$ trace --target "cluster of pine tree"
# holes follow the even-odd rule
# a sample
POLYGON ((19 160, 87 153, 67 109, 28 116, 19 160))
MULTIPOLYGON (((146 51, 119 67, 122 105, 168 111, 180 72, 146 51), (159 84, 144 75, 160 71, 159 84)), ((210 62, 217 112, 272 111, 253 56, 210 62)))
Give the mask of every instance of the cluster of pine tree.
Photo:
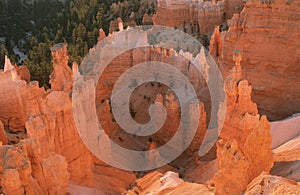
POLYGON ((32 80, 38 80, 42 86, 48 86, 49 76, 52 70, 50 47, 57 43, 63 42, 68 44, 68 48, 70 59, 70 65, 74 61, 80 63, 83 57, 88 53, 89 49, 96 44, 99 33, 99 29, 103 28, 106 33, 108 33, 110 22, 120 16, 125 21, 129 20, 131 12, 139 13, 135 19, 138 25, 142 20, 143 13, 154 13, 154 7, 148 7, 147 0, 134 0, 120 1, 124 6, 116 11, 114 7, 119 0, 33 0, 29 1, 21 0, 0 0, 0 65, 3 69, 4 59, 4 55, 9 55, 12 62, 26 65, 30 70, 32 80), (28 57, 23 61, 20 61, 20 56, 15 51, 16 48, 28 57))

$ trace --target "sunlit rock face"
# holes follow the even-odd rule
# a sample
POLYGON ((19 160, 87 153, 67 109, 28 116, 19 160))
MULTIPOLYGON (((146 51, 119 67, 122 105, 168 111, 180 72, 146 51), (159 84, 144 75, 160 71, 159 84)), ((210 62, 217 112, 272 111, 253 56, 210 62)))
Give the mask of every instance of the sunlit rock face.
POLYGON ((0 145, 4 145, 8 144, 8 141, 6 133, 4 127, 3 123, 0 121, 0 141, 3 143, 0 145))
MULTIPOLYGON (((34 81, 27 83, 21 79, 14 66, 10 67, 7 59, 6 72, 0 72, 0 81, 3 86, 0 90, 3 94, 0 98, 1 112, 1 117, 0 133, 1 145, 6 145, 8 142, 12 144, 16 143, 23 139, 20 133, 25 133, 27 137, 37 139, 38 151, 43 155, 41 163, 36 171, 31 158, 28 160, 29 166, 31 161, 33 178, 31 183, 18 180, 19 174, 15 171, 12 173, 8 172, 3 175, 5 179, 1 185, 4 189, 6 194, 17 193, 29 193, 36 191, 38 195, 47 191, 51 194, 65 194, 67 184, 69 180, 77 184, 101 188, 109 192, 123 192, 127 187, 135 178, 133 173, 122 171, 108 166, 104 163, 97 160, 93 156, 84 145, 77 132, 73 116, 71 91, 74 78, 78 75, 78 65, 74 62, 72 71, 68 65, 68 58, 67 47, 63 44, 53 46, 52 50, 54 71, 51 75, 51 83, 54 88, 47 91, 39 87, 38 83, 34 81), (109 176, 113 178, 116 171, 120 172, 115 180, 119 185, 110 185, 108 180, 100 182, 109 176), (48 170, 42 173, 44 178, 39 178, 34 174, 38 171, 40 171, 41 167, 48 170), (65 171, 67 178, 60 174, 60 166, 62 166, 62 171, 65 171), (15 133, 15 139, 11 141, 10 131, 15 133), (12 180, 16 182, 15 187, 11 187, 12 180), (56 165, 58 164, 61 160, 63 165, 56 165), (8 177, 11 173, 14 177, 8 177), (58 182, 65 182, 63 184, 58 182), (54 186, 59 185, 59 187, 54 186)), ((12 162, 18 157, 14 157, 9 160, 12 162)), ((3 146, 3 151, 6 148, 11 146, 3 146)), ((28 174, 32 173, 28 167, 28 174)), ((3 170, 9 169, 4 167, 3 170)), ((25 154, 24 159, 27 158, 25 154)))
POLYGON ((17 70, 21 70, 21 68, 17 68, 11 64, 9 58, 6 56, 4 70, 0 72, 0 82, 1 86, 0 91, 0 119, 6 128, 14 132, 25 132, 25 123, 26 117, 25 118, 26 109, 25 111, 26 91, 26 81, 21 80, 20 74, 25 75, 17 70))
POLYGON ((174 194, 179 195, 184 193, 189 194, 196 194, 198 193, 207 195, 214 194, 213 191, 209 190, 205 185, 185 182, 181 179, 180 179, 178 174, 173 172, 168 172, 164 174, 163 174, 159 172, 153 172, 149 174, 148 174, 144 177, 137 180, 136 182, 137 186, 127 192, 128 195, 145 194, 161 195, 166 194, 174 194))
POLYGON ((73 116, 71 91, 74 78, 79 75, 77 63, 73 63, 72 71, 67 64, 68 60, 68 55, 66 45, 62 44, 59 44, 52 47, 53 63, 54 68, 51 79, 50 78, 51 86, 55 88, 46 92, 43 91, 39 88, 37 83, 30 83, 28 86, 28 91, 29 97, 26 103, 27 109, 27 117, 26 126, 28 137, 33 137, 38 138, 42 145, 42 151, 54 152, 64 156, 68 164, 68 170, 70 174, 70 180, 78 184, 101 188, 108 191, 121 192, 136 178, 131 172, 119 171, 119 179, 116 178, 120 185, 119 186, 109 185, 109 181, 105 182, 100 182, 110 175, 112 178, 117 176, 113 174, 117 169, 108 166, 104 163, 96 159, 85 146, 78 133, 73 116), (120 177, 123 173, 124 177, 120 177))
POLYGON ((249 1, 245 5, 244 10, 239 14, 235 14, 229 22, 229 30, 221 33, 221 38, 215 35, 210 49, 218 62, 223 75, 226 76, 234 65, 232 58, 232 51, 239 50, 243 54, 243 58, 241 62, 241 67, 243 71, 242 77, 251 83, 253 90, 253 101, 257 103, 258 107, 260 113, 266 115, 271 121, 282 119, 300 111, 300 103, 299 99, 300 95, 300 72, 299 63, 300 49, 299 32, 300 24, 298 15, 300 7, 298 1, 287 1, 274 1, 266 3, 259 1, 249 1))
POLYGON ((300 187, 297 183, 297 182, 280 177, 276 176, 267 175, 266 173, 262 173, 259 177, 255 178, 248 186, 248 188, 246 192, 245 191, 245 195, 260 194, 272 194, 276 195, 287 194, 295 194, 299 193, 300 189, 300 187))
POLYGON ((26 139, 14 146, 4 146, 0 148, 1 162, 1 172, 0 176, 1 184, 1 192, 8 195, 19 194, 64 194, 66 193, 69 176, 67 169, 68 165, 64 157, 53 153, 48 153, 42 152, 39 142, 35 139, 26 139))
POLYGON ((217 143, 217 149, 218 171, 212 181, 213 181, 217 194, 239 194, 245 191, 249 183, 263 172, 269 172, 273 165, 273 156, 271 148, 272 139, 270 133, 270 124, 266 117, 258 114, 257 106, 251 99, 251 93, 252 89, 247 80, 241 80, 242 71, 240 67, 241 65, 242 55, 238 52, 233 53, 233 59, 236 64, 225 81, 226 101, 221 105, 226 107, 226 112, 224 124, 219 135, 220 139, 217 143))
POLYGON ((72 72, 70 68, 68 66, 68 56, 67 45, 65 44, 57 44, 51 48, 52 55, 53 59, 52 58, 53 67, 53 71, 50 76, 50 79, 51 89, 55 91, 70 91, 72 88, 72 72))

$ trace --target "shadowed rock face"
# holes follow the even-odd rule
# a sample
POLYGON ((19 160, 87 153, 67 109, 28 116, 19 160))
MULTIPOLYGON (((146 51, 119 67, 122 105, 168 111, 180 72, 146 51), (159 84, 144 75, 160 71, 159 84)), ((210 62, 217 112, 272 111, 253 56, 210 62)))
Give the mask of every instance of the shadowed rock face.
POLYGON ((19 76, 20 76, 20 79, 26 81, 28 84, 30 81, 30 74, 29 69, 25 66, 18 66, 16 67, 15 67, 19 76))
POLYGON ((300 116, 295 116, 284 120, 271 123, 272 128, 271 129, 271 133, 273 140, 272 146, 274 155, 274 160, 275 164, 271 171, 273 175, 281 176, 287 178, 292 179, 299 182, 300 180, 300 168, 299 170, 300 162, 300 116))
POLYGON ((177 28, 186 32, 192 35, 198 36, 211 33, 216 25, 220 25, 222 24, 232 17, 234 13, 238 13, 242 10, 243 6, 243 0, 233 0, 207 1, 197 0, 193 1, 183 0, 158 0, 157 14, 153 16, 153 21, 154 25, 160 25, 172 27, 177 28))
MULTIPOLYGON (((97 87, 96 101, 98 118, 106 132, 113 140, 122 146, 138 150, 142 150, 147 148, 148 137, 133 137, 120 128, 114 119, 111 108, 110 101, 113 88, 118 78, 127 70, 134 66, 144 62, 152 61, 163 62, 171 65, 177 68, 183 72, 191 82, 196 90, 200 92, 204 88, 206 87, 206 83, 201 74, 194 65, 189 65, 191 62, 175 52, 164 49, 149 47, 139 48, 127 52, 119 56, 112 61, 104 71, 99 80, 97 87)), ((135 121, 142 124, 148 123, 150 119, 149 110, 150 105, 157 101, 162 103, 167 108, 167 117, 166 122, 162 128, 156 133, 152 137, 157 144, 157 147, 162 146, 172 138, 178 129, 180 121, 180 109, 178 99, 176 95, 169 87, 161 83, 155 82, 149 82, 139 86, 137 86, 130 98, 130 112, 135 121)), ((206 114, 204 109, 204 105, 201 105, 201 118, 199 118, 199 126, 197 134, 190 149, 194 151, 198 150, 202 140, 206 131, 206 114)), ((205 94, 199 93, 200 102, 205 94)), ((174 77, 174 82, 176 82, 176 77, 174 77)))
POLYGON ((224 76, 227 76, 234 64, 232 57, 232 52, 236 50, 240 50, 243 57, 241 64, 243 72, 242 78, 246 79, 251 83, 253 90, 253 99, 257 104, 260 113, 266 115, 271 121, 276 120, 283 119, 295 113, 300 112, 300 69, 299 65, 300 47, 299 34, 300 24, 299 13, 300 9, 299 2, 295 1, 276 1, 269 3, 262 3, 259 1, 250 1, 246 4, 244 9, 240 14, 236 14, 229 22, 229 31, 221 33, 221 37, 218 42, 218 36, 213 36, 216 38, 211 43, 211 52, 215 54, 219 51, 217 59, 224 76))

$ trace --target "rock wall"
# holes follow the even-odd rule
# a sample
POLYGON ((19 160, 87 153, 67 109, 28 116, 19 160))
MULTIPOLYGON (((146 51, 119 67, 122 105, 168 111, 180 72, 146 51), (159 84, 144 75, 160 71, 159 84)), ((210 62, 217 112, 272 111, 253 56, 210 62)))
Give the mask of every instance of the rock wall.
POLYGON ((177 0, 173 1, 169 0, 158 0, 157 14, 153 16, 153 21, 154 25, 160 25, 177 28, 186 32, 192 35, 197 36, 206 34, 211 33, 216 25, 220 25, 224 23, 228 19, 232 17, 233 13, 238 13, 242 10, 243 4, 243 0, 238 0, 208 1, 196 0, 192 1, 184 0, 177 0))
POLYGON ((198 12, 198 24, 200 29, 200 33, 203 34, 211 33, 215 27, 216 25, 220 25, 225 22, 226 22, 226 12, 223 2, 219 1, 217 2, 219 3, 215 4, 207 2, 204 3, 203 7, 200 8, 198 12))
MULTIPOLYGON (((111 139, 125 147, 141 150, 147 148, 148 137, 135 137, 131 139, 138 140, 134 142, 129 141, 130 135, 125 132, 116 122, 114 119, 111 111, 110 100, 113 88, 118 78, 128 69, 142 62, 154 61, 167 63, 177 68, 183 72, 190 81, 196 90, 199 91, 206 86, 205 80, 195 66, 189 66, 189 61, 181 55, 174 51, 149 46, 144 48, 138 48, 127 52, 115 58, 102 73, 97 86, 96 101, 98 118, 107 134, 109 135, 111 139)), ((167 110, 167 115, 166 122, 160 130, 151 137, 158 147, 168 142, 177 131, 180 121, 180 110, 177 96, 163 84, 155 82, 148 82, 136 88, 131 96, 130 101, 131 109, 130 107, 131 114, 134 120, 142 124, 149 122, 150 117, 148 111, 150 105, 157 101, 164 105, 167 110)), ((201 112, 199 120, 199 127, 196 136, 187 152, 191 154, 197 150, 198 150, 206 132, 206 114, 205 107, 202 103, 199 108, 201 112)))
POLYGON ((153 21, 154 25, 159 25, 171 27, 178 28, 182 30, 188 31, 191 33, 196 33, 198 24, 197 23, 197 11, 196 7, 198 6, 198 3, 193 4, 189 4, 188 1, 180 0, 175 1, 165 0, 159 0, 158 3, 157 10, 157 14, 153 16, 153 21))
POLYGON ((223 0, 225 12, 225 15, 227 19, 231 19, 234 14, 239 13, 240 13, 240 12, 243 8, 245 0, 223 0))
POLYGON ((300 9, 299 2, 295 1, 274 1, 270 3, 261 3, 261 1, 250 1, 245 5, 245 9, 239 14, 235 14, 233 18, 229 21, 229 31, 221 33, 221 39, 213 37, 213 42, 218 42, 218 44, 211 44, 211 51, 213 53, 221 48, 216 58, 225 77, 235 64, 232 58, 232 52, 236 50, 240 50, 243 56, 241 63, 243 72, 243 78, 248 80, 251 84, 253 88, 253 93, 252 98, 258 104, 259 112, 265 115, 272 121, 282 119, 292 115, 292 114, 300 112, 300 103, 299 99, 300 95, 300 70, 299 66, 300 46, 299 35, 300 22, 299 13, 300 9))

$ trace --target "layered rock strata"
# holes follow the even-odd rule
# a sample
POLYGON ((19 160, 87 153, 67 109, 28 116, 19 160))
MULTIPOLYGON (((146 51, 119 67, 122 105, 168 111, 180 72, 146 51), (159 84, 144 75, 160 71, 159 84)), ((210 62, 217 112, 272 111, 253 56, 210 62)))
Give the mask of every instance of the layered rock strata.
POLYGON ((235 14, 233 18, 228 22, 230 29, 226 32, 222 32, 220 36, 213 36, 210 50, 215 57, 224 76, 227 75, 234 65, 232 58, 232 52, 239 49, 243 55, 242 66, 243 74, 243 78, 248 80, 251 84, 253 89, 253 100, 257 103, 260 113, 265 115, 272 121, 286 118, 292 114, 300 112, 300 103, 299 99, 300 95, 300 79, 299 58, 300 54, 299 27, 300 29, 299 15, 300 7, 298 1, 273 1, 268 3, 264 3, 260 1, 248 1, 245 5, 244 10, 239 14, 235 14))
POLYGON ((224 23, 227 19, 231 18, 234 13, 238 13, 242 10, 243 4, 243 0, 236 0, 232 1, 228 0, 218 1, 210 1, 194 0, 196 1, 178 0, 174 1, 168 0, 158 0, 157 14, 153 16, 153 23, 156 25, 160 25, 177 28, 183 30, 188 33, 192 35, 197 36, 206 34, 211 33, 216 25, 220 25, 224 23))

